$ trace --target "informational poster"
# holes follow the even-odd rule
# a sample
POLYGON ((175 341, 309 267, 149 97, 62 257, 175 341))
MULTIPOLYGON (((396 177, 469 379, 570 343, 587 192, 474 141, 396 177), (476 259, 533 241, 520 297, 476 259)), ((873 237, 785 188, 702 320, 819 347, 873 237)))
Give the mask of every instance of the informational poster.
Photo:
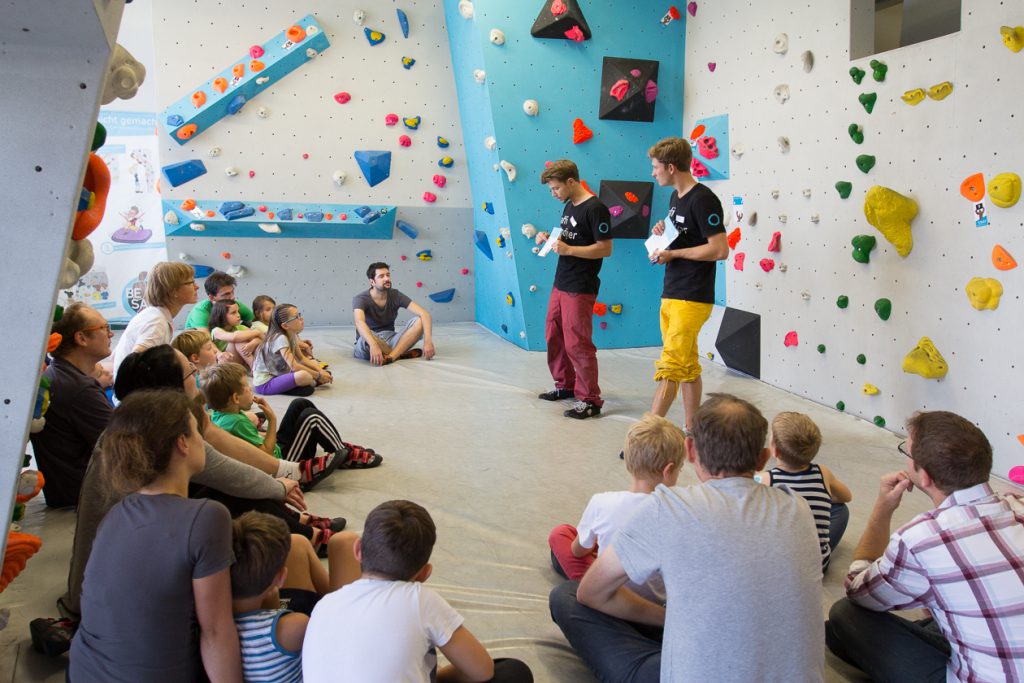
POLYGON ((95 251, 95 265, 74 286, 61 292, 60 302, 83 301, 100 311, 111 322, 127 322, 142 308, 146 274, 156 262, 166 260, 166 245, 157 184, 159 176, 157 126, 156 114, 151 112, 100 111, 99 120, 107 130, 106 144, 96 152, 110 169, 111 187, 103 221, 89 237, 95 251))

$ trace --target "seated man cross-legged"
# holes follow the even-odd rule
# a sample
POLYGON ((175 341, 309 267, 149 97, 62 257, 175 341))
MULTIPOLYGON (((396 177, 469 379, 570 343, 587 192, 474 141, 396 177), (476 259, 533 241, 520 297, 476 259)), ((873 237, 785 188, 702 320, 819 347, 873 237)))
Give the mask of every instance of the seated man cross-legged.
POLYGON ((404 294, 392 288, 390 269, 387 263, 377 262, 370 265, 367 271, 370 287, 368 291, 361 292, 353 298, 353 311, 357 335, 353 352, 354 357, 370 361, 375 365, 386 365, 400 359, 424 357, 429 361, 436 355, 432 339, 432 320, 430 314, 404 294), (414 316, 399 330, 394 329, 399 308, 407 308, 414 316), (424 343, 422 351, 412 347, 422 338, 424 343))

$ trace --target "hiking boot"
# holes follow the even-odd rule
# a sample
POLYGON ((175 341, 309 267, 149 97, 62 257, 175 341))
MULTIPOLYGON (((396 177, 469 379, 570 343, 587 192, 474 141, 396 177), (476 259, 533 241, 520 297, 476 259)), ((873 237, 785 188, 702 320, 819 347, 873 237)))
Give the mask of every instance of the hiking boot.
POLYGON ((553 389, 538 395, 538 398, 547 401, 558 401, 567 399, 571 399, 575 397, 574 390, 567 388, 556 388, 553 389))
POLYGON ((581 400, 575 402, 571 409, 564 411, 564 416, 576 419, 584 419, 599 415, 601 411, 600 405, 586 401, 581 400))
POLYGON ((33 620, 29 624, 33 649, 49 657, 57 657, 69 650, 78 625, 77 621, 69 619, 38 618, 33 620))

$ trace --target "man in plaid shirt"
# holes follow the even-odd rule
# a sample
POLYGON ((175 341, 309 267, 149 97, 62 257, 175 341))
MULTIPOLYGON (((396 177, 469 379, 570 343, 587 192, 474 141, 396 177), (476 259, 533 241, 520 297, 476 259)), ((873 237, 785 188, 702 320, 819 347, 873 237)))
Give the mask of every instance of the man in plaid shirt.
POLYGON ((834 654, 880 681, 1024 681, 1024 497, 995 494, 988 483, 992 462, 991 445, 974 424, 953 413, 938 411, 916 413, 907 423, 908 439, 898 447, 906 459, 906 470, 882 476, 880 491, 846 579, 847 597, 833 604, 826 627, 826 642, 834 654), (892 516, 904 493, 916 487, 929 496, 937 507, 918 516, 889 536, 892 516), (888 612, 921 607, 931 610, 931 618, 911 622, 888 612))

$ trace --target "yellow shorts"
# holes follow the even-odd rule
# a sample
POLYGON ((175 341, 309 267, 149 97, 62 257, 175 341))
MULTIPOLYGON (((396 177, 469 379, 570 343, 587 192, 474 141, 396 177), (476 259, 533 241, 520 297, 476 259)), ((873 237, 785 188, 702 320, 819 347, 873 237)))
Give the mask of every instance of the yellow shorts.
POLYGON ((677 382, 694 382, 700 377, 701 367, 698 358, 697 338, 702 327, 712 312, 713 304, 700 303, 675 299, 662 299, 660 310, 660 324, 663 342, 663 350, 660 359, 655 362, 656 370, 654 377, 655 381, 667 380, 677 382))

